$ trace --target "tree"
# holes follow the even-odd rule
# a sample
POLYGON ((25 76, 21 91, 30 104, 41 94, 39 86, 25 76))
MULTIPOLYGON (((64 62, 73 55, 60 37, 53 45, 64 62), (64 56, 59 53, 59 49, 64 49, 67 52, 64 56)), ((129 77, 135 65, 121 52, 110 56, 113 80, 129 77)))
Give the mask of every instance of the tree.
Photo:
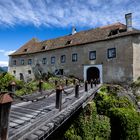
POLYGON ((8 73, 3 73, 0 77, 0 87, 1 91, 9 90, 8 89, 9 84, 13 81, 16 81, 15 77, 11 75, 8 73))

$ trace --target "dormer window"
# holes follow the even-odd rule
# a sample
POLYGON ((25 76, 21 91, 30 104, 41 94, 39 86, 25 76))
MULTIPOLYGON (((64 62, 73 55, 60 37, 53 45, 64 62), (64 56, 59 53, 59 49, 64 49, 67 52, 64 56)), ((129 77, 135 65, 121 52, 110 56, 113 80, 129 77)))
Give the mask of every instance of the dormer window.
POLYGON ((118 29, 120 28, 112 30, 111 30, 108 36, 110 36, 115 35, 120 33, 128 31, 125 29, 118 29))
POLYGON ((29 49, 24 49, 24 52, 27 52, 28 50, 29 49))
POLYGON ((108 36, 110 36, 115 35, 119 33, 119 29, 113 29, 115 30, 111 30, 108 36))
POLYGON ((128 31, 125 29, 120 29, 119 32, 120 33, 128 31))
POLYGON ((40 50, 44 50, 47 49, 47 46, 42 46, 42 49, 40 50))
POLYGON ((72 40, 68 40, 66 43, 66 45, 68 45, 72 43, 72 40))

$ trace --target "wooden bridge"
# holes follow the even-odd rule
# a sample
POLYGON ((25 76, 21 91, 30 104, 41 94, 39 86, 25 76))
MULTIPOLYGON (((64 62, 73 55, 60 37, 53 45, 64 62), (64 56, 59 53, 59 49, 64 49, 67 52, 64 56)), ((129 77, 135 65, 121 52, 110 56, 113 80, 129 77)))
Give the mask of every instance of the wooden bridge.
MULTIPOLYGON (((39 93, 34 94, 31 96, 27 96, 23 98, 18 103, 14 103, 11 107, 9 125, 8 136, 8 140, 44 140, 51 136, 59 127, 63 124, 82 107, 83 109, 87 104, 87 103, 93 99, 96 93, 102 85, 93 86, 89 85, 84 85, 83 83, 83 86, 78 86, 78 88, 75 87, 77 86, 69 87, 68 87, 63 90, 62 91, 61 86, 58 90, 39 93)), ((3 139, 0 138, 0 140, 7 140, 7 138, 3 139)))

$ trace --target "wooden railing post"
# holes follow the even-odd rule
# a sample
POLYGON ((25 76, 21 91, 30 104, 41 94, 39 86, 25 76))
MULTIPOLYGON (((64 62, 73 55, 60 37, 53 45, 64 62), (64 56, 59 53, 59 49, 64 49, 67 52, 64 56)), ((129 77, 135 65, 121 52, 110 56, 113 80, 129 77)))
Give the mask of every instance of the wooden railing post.
POLYGON ((57 86, 56 91, 56 109, 60 109, 58 110, 61 111, 62 101, 62 90, 63 90, 62 86, 57 86))
POLYGON ((42 93, 42 90, 43 80, 40 80, 39 83, 39 92, 42 93))
POLYGON ((91 87, 93 90, 93 80, 91 79, 90 85, 91 83, 91 87))
POLYGON ((8 93, 3 93, 5 94, 1 93, 0 96, 0 140, 8 140, 8 134, 9 120, 9 116, 10 112, 11 104, 13 101, 13 100, 8 93))
POLYGON ((66 86, 68 86, 68 79, 66 79, 66 86))
POLYGON ((73 85, 75 85, 76 81, 77 80, 73 79, 73 85))
POLYGON ((85 81, 85 92, 88 92, 88 81, 85 81))
POLYGON ((94 84, 96 88, 97 82, 97 81, 98 80, 94 79, 94 84))
POLYGON ((59 81, 55 80, 55 86, 57 86, 58 82, 59 81))
POLYGON ((78 98, 79 98, 79 83, 76 83, 75 88, 75 97, 78 98))

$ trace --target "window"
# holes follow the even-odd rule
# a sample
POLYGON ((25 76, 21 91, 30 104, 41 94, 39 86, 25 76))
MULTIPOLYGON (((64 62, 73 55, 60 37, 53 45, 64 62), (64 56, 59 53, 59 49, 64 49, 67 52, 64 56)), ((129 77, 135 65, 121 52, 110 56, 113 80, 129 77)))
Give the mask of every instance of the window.
POLYGON ((29 49, 24 49, 24 52, 27 52, 28 50, 29 49))
POLYGON ((66 59, 66 55, 62 55, 61 58, 61 63, 65 63, 66 59))
POLYGON ((51 57, 51 64, 55 64, 55 57, 53 57, 55 56, 51 57))
POLYGON ((16 60, 13 60, 13 65, 16 65, 16 60))
POLYGON ((108 36, 110 36, 115 35, 119 33, 119 29, 113 29, 115 30, 111 30, 108 36))
POLYGON ((72 43, 71 39, 70 41, 69 39, 66 43, 66 45, 68 45, 72 43))
POLYGON ((16 70, 14 70, 13 72, 14 76, 16 74, 16 70))
POLYGON ((31 74, 31 70, 28 70, 28 74, 31 74))
POLYGON ((107 52, 109 60, 111 58, 115 58, 116 56, 116 48, 112 48, 108 49, 108 52, 107 52))
POLYGON ((72 62, 76 62, 78 60, 78 56, 77 53, 73 53, 75 54, 72 54, 72 62))
POLYGON ((44 58, 42 60, 42 64, 46 64, 47 60, 48 59, 44 58))
POLYGON ((24 59, 21 59, 21 65, 24 65, 24 59))
POLYGON ((90 51, 89 54, 89 60, 95 60, 96 58, 96 51, 90 51))
POLYGON ((63 75, 64 71, 63 73, 63 69, 56 69, 55 71, 55 75, 63 75))
POLYGON ((32 59, 28 59, 28 65, 31 65, 32 63, 32 59))
POLYGON ((43 50, 47 49, 47 46, 42 46, 41 50, 43 50))

